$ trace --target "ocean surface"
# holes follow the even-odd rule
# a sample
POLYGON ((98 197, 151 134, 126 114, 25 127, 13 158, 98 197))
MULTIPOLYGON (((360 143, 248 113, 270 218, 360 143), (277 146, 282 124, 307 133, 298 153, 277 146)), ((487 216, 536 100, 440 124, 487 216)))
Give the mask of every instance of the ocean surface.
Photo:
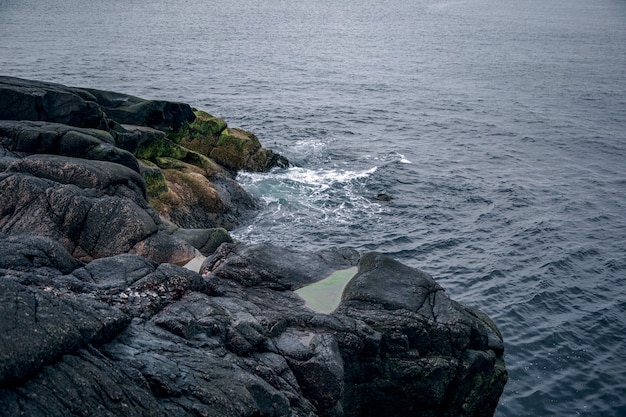
POLYGON ((494 319, 504 335, 509 379, 495 416, 626 416, 626 0, 358 0, 215 0, 113 0, 94 2, 74 0, 0 0, 0 74, 123 92, 143 97, 184 101, 257 134, 264 145, 287 156, 295 166, 266 174, 240 174, 239 181, 264 204, 257 218, 232 233, 247 242, 267 241, 304 251, 343 246, 383 252, 433 275, 455 300, 479 307, 494 319), (378 199, 379 193, 393 197, 389 202, 378 199))

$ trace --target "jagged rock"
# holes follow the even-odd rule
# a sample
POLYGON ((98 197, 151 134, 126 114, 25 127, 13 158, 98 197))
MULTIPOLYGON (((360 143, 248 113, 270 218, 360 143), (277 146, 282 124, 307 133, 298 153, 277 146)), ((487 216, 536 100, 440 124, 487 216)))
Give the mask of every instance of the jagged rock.
POLYGON ((258 207, 254 199, 227 173, 218 167, 206 169, 171 158, 158 158, 157 163, 163 174, 167 190, 149 199, 150 203, 162 218, 182 228, 213 228, 220 227, 228 229, 232 229, 244 219, 249 217, 258 207))
POLYGON ((342 301, 336 312, 364 322, 380 335, 380 343, 376 350, 365 350, 346 355, 346 400, 344 404, 349 416, 402 415, 447 416, 492 416, 507 379, 503 358, 504 348, 501 335, 494 324, 483 314, 452 301, 445 292, 429 275, 401 264, 381 254, 373 253, 362 256, 358 273, 345 288, 342 301))
MULTIPOLYGON (((214 256, 207 258, 202 271, 211 278, 209 285, 213 292, 222 296, 233 294, 262 306, 282 316, 286 323, 275 331, 274 345, 285 355, 305 394, 322 415, 369 416, 396 415, 459 416, 485 416, 492 415, 507 378, 502 357, 503 349, 502 338, 494 324, 482 314, 453 302, 429 275, 401 264, 383 255, 373 253, 364 255, 359 262, 359 272, 345 289, 342 303, 331 316, 314 314, 294 305, 294 300, 283 295, 280 301, 276 292, 303 286, 307 278, 295 271, 315 271, 321 259, 328 259, 327 255, 302 254, 266 245, 231 247, 223 245, 214 256), (312 364, 310 359, 316 356, 315 349, 305 347, 321 333, 335 341, 326 340, 326 346, 332 346, 336 341, 343 363, 339 362, 332 353, 312 364), (327 391, 318 391, 314 388, 306 389, 308 378, 324 380, 327 391), (332 373, 342 368, 341 382, 333 385, 332 373), (232 286, 233 281, 248 289, 244 292, 232 286), (327 370, 318 368, 325 363, 327 370)), ((349 256, 334 254, 334 260, 344 259, 344 263, 334 263, 336 269, 347 268, 349 256)), ((277 324, 276 317, 267 311, 259 321, 277 324)))
POLYGON ((66 274, 76 269, 82 264, 68 253, 65 248, 55 241, 45 237, 27 234, 18 234, 13 237, 0 232, 0 270, 4 269, 16 271, 32 271, 41 268, 49 267, 59 272, 59 274, 66 274))
MULTIPOLYGON (((168 245, 163 245, 157 252, 145 240, 159 239, 164 234, 158 230, 159 219, 152 211, 143 197, 144 191, 133 182, 125 182, 129 178, 124 176, 124 182, 108 181, 102 176, 77 176, 76 183, 95 187, 80 188, 74 184, 64 184, 63 179, 80 169, 87 171, 96 164, 111 164, 106 162, 81 160, 51 156, 38 156, 31 165, 22 161, 31 162, 28 158, 20 160, 5 173, 0 174, 0 231, 11 235, 34 233, 51 238, 59 242, 75 257, 86 261, 131 251, 149 256, 162 261, 183 262, 194 257, 194 249, 182 241, 171 237, 162 237, 169 240, 168 245), (34 176, 27 171, 37 171, 37 163, 57 165, 60 169, 50 169, 48 173, 57 173, 59 182, 34 176), (63 171, 62 166, 76 166, 68 171, 63 171), (13 167, 18 171, 12 172, 13 167)), ((116 163, 110 172, 123 169, 139 175, 116 163)))
POLYGON ((159 415, 380 416, 384 415, 491 416, 507 376, 502 363, 502 340, 494 325, 483 314, 452 302, 429 276, 378 254, 365 254, 360 260, 360 270, 347 289, 337 311, 327 316, 306 308, 303 301, 292 290, 320 279, 330 271, 356 264, 360 255, 350 250, 302 253, 267 245, 223 244, 204 266, 204 276, 166 263, 159 266, 135 255, 120 255, 101 259, 50 278, 26 277, 26 271, 0 271, 7 311, 6 332, 0 332, 0 343, 7 347, 0 389, 0 408, 34 415, 62 415, 74 410, 94 410, 120 416, 119 401, 126 401, 124 415, 159 415), (60 313, 59 325, 41 334, 22 331, 18 337, 11 333, 19 319, 24 327, 49 326, 60 313), (76 406, 66 399, 79 390, 86 393, 87 401, 76 406), (33 348, 20 359, 12 337, 33 348), (375 282, 385 281, 381 291, 375 282), (94 317, 108 317, 106 323, 94 317), (54 380, 54 390, 46 388, 54 380))
MULTIPOLYGON (((266 170, 274 166, 287 164, 285 159, 262 147, 253 134, 233 129, 228 130, 224 121, 199 111, 200 119, 195 123, 196 116, 187 104, 162 101, 153 101, 114 92, 78 88, 8 77, 0 77, 0 120, 0 133, 0 172, 9 169, 25 169, 34 162, 16 164, 24 156, 46 154, 117 163, 141 173, 150 203, 164 219, 182 228, 234 228, 251 215, 258 207, 255 201, 234 179, 236 169, 266 170), (214 144, 203 153, 196 151, 196 144, 204 140, 214 144), (226 164, 227 170, 209 156, 216 152, 230 157, 219 160, 226 164), (193 132, 192 140, 181 140, 182 132, 193 132), (230 164, 236 159, 242 161, 230 164)), ((35 175, 56 180, 63 176, 62 183, 84 182, 78 176, 66 175, 58 171, 64 167, 57 164, 54 173, 45 173, 40 162, 35 175)), ((153 240, 146 250, 152 252, 161 244, 153 240)), ((91 174, 91 178, 103 174, 102 169, 91 174)))
POLYGON ((270 244, 256 244, 252 245, 234 244, 226 244, 221 246, 215 254, 207 258, 201 268, 200 273, 207 274, 236 282, 245 287, 262 286, 277 289, 295 290, 303 286, 320 280, 326 277, 336 270, 356 265, 359 258, 358 252, 347 248, 309 253, 286 249, 270 244))

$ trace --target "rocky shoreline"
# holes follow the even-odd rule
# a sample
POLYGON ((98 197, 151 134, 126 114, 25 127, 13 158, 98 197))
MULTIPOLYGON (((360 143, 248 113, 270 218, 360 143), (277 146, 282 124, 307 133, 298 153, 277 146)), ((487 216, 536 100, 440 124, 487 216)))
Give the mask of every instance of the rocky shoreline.
POLYGON ((102 415, 127 416, 492 416, 507 379, 502 338, 494 323, 480 311, 454 302, 430 276, 383 255, 338 248, 309 254, 269 245, 234 242, 226 231, 251 217, 257 208, 255 200, 234 181, 238 170, 262 171, 289 165, 286 159, 264 148, 252 133, 229 127, 225 121, 182 103, 148 100, 122 94, 0 76, 0 390, 0 414, 8 416, 102 415), (358 267, 334 312, 325 315, 308 308, 295 291, 345 268, 358 267), (199 257, 206 257, 198 273, 179 266, 199 257))

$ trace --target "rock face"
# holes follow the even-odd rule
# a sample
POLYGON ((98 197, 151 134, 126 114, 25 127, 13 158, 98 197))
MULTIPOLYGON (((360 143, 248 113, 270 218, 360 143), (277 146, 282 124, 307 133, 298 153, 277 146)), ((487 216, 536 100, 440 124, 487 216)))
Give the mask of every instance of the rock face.
MULTIPOLYGON (((17 247, 12 259, 0 258, 3 330, 0 334, 0 408, 12 415, 45 415, 88 414, 96 410, 113 415, 334 416, 491 416, 506 380, 501 336, 491 321, 477 311, 452 302, 430 276, 400 264, 383 255, 374 253, 362 255, 350 250, 300 253, 268 245, 223 244, 203 265, 202 275, 168 264, 158 265, 136 255, 116 255, 82 265, 46 238, 29 238, 17 247), (359 272, 351 282, 338 309, 330 316, 309 310, 293 291, 337 269, 359 264, 359 272)), ((0 247, 11 245, 11 237, 0 237, 0 247)))
POLYGON ((243 134, 245 144, 227 148, 242 164, 222 168, 215 153, 220 138, 233 132, 222 120, 199 112, 187 113, 185 105, 151 102, 122 95, 0 77, 0 112, 6 119, 0 123, 0 415, 56 416, 73 415, 160 416, 491 416, 506 382, 502 338, 495 325, 480 311, 454 303, 430 276, 377 253, 362 254, 346 248, 306 254, 266 244, 235 244, 221 225, 237 222, 255 203, 234 181, 231 171, 256 164, 266 169, 273 154, 257 146, 248 134, 243 134), (310 310, 295 291, 335 272, 358 265, 358 272, 345 289, 340 306, 330 315, 310 310), (185 262, 201 253, 207 256, 198 273, 173 264, 185 262))
MULTIPOLYGON (((231 163, 227 157, 220 160, 227 169, 209 157, 211 153, 229 153, 232 145, 213 142, 226 130, 226 122, 220 122, 221 130, 209 131, 195 128, 196 115, 188 104, 148 100, 118 93, 72 87, 0 76, 0 180, 4 185, 0 191, 3 201, 0 231, 10 234, 36 232, 61 242, 72 255, 84 261, 129 252, 147 256, 156 261, 182 262, 195 256, 198 248, 207 254, 216 247, 195 248, 183 239, 189 234, 171 235, 177 229, 233 228, 257 209, 256 202, 233 179, 237 169, 268 170, 283 159, 260 146, 257 139, 249 154, 268 156, 260 165, 231 163), (190 141, 211 142, 215 145, 204 154, 177 144, 183 135, 190 141)), ((207 117, 218 120, 202 112, 198 127, 207 117)))

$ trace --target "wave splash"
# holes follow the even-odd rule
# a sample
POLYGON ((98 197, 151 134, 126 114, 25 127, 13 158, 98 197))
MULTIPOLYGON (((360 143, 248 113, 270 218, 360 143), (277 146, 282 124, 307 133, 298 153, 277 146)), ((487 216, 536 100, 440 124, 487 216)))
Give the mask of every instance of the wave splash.
POLYGON ((320 224, 351 228, 355 227, 354 220, 376 218, 386 209, 376 198, 376 193, 369 189, 368 181, 379 168, 375 166, 368 169, 354 170, 335 168, 322 168, 318 169, 295 167, 275 170, 268 173, 239 173, 237 180, 246 190, 261 201, 263 206, 253 223, 231 232, 235 238, 251 242, 266 241, 268 232, 272 234, 271 241, 276 242, 282 228, 292 225, 302 229, 302 233, 315 241, 322 239, 319 228, 320 224))

